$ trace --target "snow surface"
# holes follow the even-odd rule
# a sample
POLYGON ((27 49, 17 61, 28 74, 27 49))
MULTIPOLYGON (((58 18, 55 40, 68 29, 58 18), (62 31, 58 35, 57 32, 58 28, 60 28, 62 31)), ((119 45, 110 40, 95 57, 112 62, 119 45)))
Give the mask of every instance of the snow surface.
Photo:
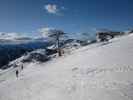
POLYGON ((11 68, 0 74, 0 100, 133 100, 133 63, 132 58, 133 60, 133 35, 129 35, 127 36, 120 37, 112 40, 107 43, 100 43, 88 46, 82 48, 77 50, 70 55, 64 56, 50 61, 46 63, 32 63, 24 65, 24 70, 19 69, 20 73, 18 78, 15 77, 15 70, 18 68, 11 68))

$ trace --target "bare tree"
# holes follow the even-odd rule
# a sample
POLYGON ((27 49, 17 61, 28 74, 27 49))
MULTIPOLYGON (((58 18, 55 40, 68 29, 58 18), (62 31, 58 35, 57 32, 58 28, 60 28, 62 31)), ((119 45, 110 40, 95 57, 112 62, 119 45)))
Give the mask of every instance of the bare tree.
POLYGON ((43 35, 43 36, 47 37, 52 38, 55 40, 56 48, 59 56, 62 56, 61 47, 60 41, 60 37, 65 34, 62 30, 53 29, 47 28, 45 28, 40 31, 43 35))

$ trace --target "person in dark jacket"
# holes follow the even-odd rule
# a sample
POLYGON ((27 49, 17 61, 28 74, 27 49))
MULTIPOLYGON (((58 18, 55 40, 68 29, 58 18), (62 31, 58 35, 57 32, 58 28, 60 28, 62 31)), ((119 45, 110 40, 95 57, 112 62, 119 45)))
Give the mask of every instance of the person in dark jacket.
POLYGON ((24 65, 21 65, 21 69, 22 71, 24 67, 22 66, 24 65))
POLYGON ((16 77, 18 78, 19 71, 17 69, 16 72, 16 77))

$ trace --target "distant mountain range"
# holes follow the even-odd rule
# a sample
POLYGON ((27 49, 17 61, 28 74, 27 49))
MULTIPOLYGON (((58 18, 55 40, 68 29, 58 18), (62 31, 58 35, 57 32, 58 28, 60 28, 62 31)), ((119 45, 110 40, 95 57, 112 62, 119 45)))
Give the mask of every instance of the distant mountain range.
POLYGON ((42 48, 45 49, 46 47, 46 46, 50 45, 50 43, 45 41, 39 40, 40 39, 36 40, 27 40, 23 39, 19 40, 12 40, 14 41, 9 40, 5 40, 1 39, 3 40, 0 39, 0 68, 4 65, 8 64, 10 61, 14 60, 19 57, 20 57, 24 54, 28 52, 30 52, 34 50, 42 48))

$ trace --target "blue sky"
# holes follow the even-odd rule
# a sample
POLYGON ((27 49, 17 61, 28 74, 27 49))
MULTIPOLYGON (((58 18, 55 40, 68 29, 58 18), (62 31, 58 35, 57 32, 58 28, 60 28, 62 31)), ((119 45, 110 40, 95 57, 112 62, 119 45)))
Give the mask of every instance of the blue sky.
POLYGON ((133 28, 133 0, 0 0, 0 32, 13 32, 30 35, 36 36, 38 34, 38 30, 41 28, 48 27, 56 28, 64 30, 65 32, 69 32, 73 33, 78 32, 88 32, 93 33, 97 29, 104 29, 106 28, 114 30, 126 30, 132 28, 133 28))

